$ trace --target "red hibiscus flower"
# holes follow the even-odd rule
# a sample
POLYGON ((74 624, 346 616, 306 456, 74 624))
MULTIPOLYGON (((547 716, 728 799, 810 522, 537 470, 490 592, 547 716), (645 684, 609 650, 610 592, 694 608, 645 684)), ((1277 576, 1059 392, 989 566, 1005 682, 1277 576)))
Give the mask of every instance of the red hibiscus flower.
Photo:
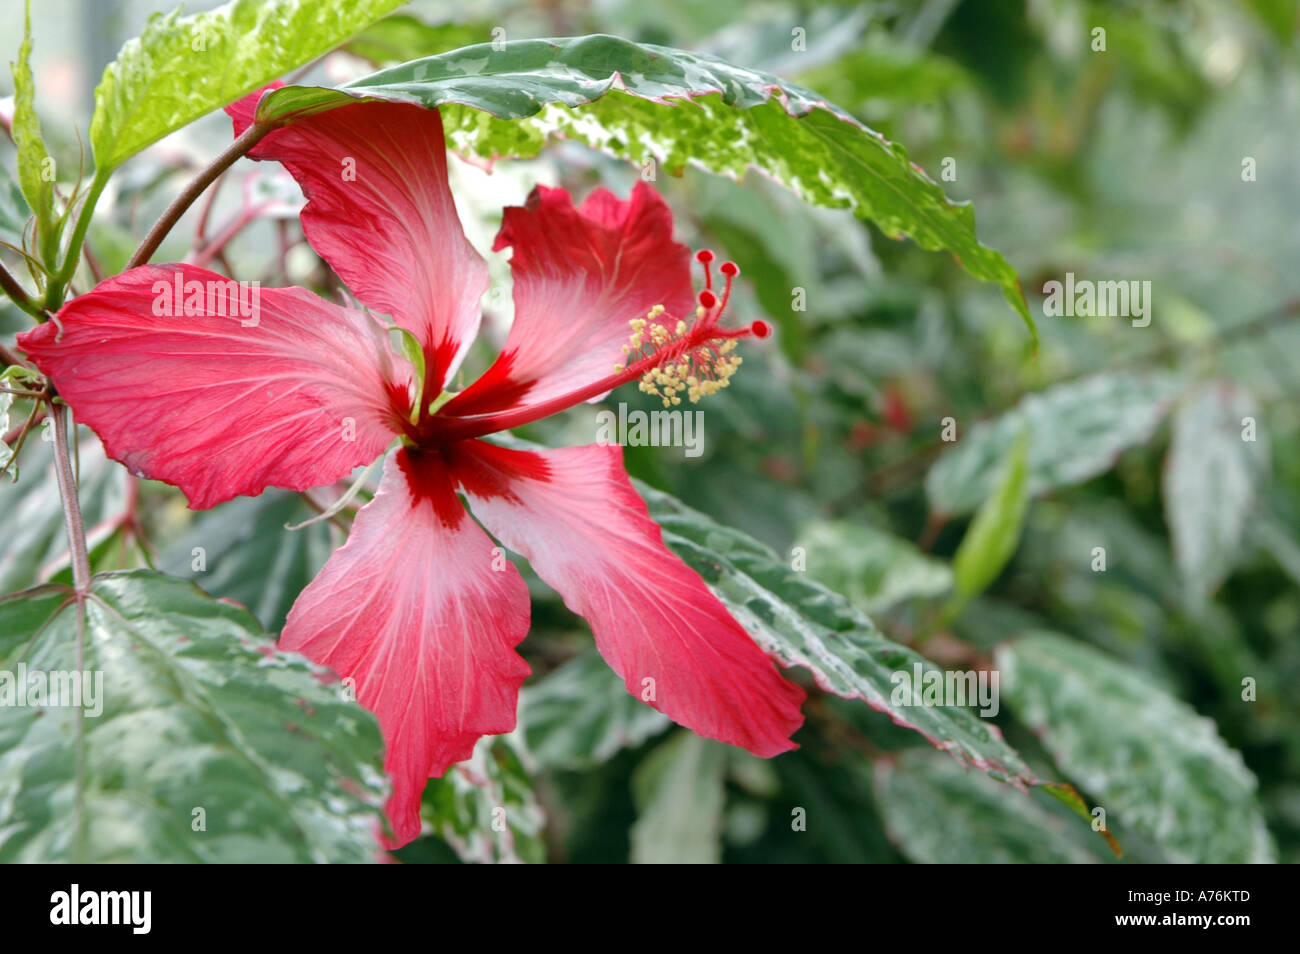
MULTIPOLYGON (((536 188, 524 207, 506 208, 495 248, 513 248, 515 319, 499 358, 479 380, 454 397, 443 393, 476 334, 489 271, 463 234, 449 187, 441 115, 416 105, 361 102, 294 122, 267 135, 249 155, 283 163, 309 198, 300 218, 307 239, 370 311, 334 305, 299 287, 248 291, 215 272, 184 264, 133 268, 68 303, 54 321, 21 335, 20 344, 114 457, 134 474, 175 484, 198 509, 274 486, 300 491, 338 481, 388 448, 378 493, 356 516, 348 539, 297 599, 280 642, 352 680, 360 703, 378 715, 394 790, 387 807, 397 846, 420 833, 419 802, 426 779, 467 758, 480 736, 514 729, 518 689, 530 670, 516 651, 530 624, 527 586, 487 533, 518 554, 591 625, 600 652, 633 694, 694 731, 768 757, 791 748, 802 698, 690 568, 669 551, 624 470, 620 447, 599 445, 542 451, 508 449, 479 439, 595 398, 630 380, 672 404, 722 387, 738 363, 735 339, 767 328, 728 330, 719 325, 727 293, 692 292, 689 249, 673 241, 671 212, 651 187, 641 182, 626 201, 599 189, 577 208, 563 189, 536 188), (371 313, 387 314, 419 347, 392 348, 388 324, 371 313)), ((238 134, 250 123, 258 94, 229 107, 238 134)), ((728 292, 737 269, 722 265, 728 292)), ((700 253, 709 286, 709 253, 700 253)))

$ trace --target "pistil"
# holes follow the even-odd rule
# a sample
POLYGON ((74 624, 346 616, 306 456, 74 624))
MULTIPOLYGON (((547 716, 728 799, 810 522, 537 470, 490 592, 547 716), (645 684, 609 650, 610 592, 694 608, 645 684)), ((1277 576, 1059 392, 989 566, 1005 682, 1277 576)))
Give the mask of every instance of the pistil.
POLYGON ((659 304, 644 317, 630 320, 631 337, 624 349, 625 361, 615 365, 612 374, 566 394, 535 405, 486 414, 457 417, 433 416, 420 429, 420 444, 444 444, 522 426, 607 393, 624 384, 640 379, 640 390, 658 397, 667 405, 680 404, 683 393, 692 403, 727 386, 742 360, 734 353, 737 340, 751 335, 764 339, 772 333, 769 325, 760 319, 743 328, 729 329, 719 326, 740 269, 732 262, 723 263, 719 269, 726 282, 721 298, 714 292, 710 264, 715 256, 705 249, 695 256, 704 267, 706 287, 698 295, 698 306, 689 320, 672 316, 659 304))

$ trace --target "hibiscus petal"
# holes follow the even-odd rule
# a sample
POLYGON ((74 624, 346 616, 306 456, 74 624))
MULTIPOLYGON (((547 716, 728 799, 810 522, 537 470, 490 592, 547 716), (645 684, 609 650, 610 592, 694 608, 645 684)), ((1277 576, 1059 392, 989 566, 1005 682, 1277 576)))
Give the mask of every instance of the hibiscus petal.
POLYGON ((392 356, 383 327, 368 314, 335 306, 303 289, 244 289, 217 273, 187 265, 138 267, 103 283, 65 306, 57 318, 19 336, 18 343, 52 380, 77 417, 101 436, 108 454, 136 474, 180 486, 195 509, 205 509, 238 495, 255 495, 271 485, 298 491, 334 482, 380 454, 398 429, 392 404, 404 401, 412 373, 409 364, 392 356), (188 296, 201 287, 202 303, 188 296))
POLYGON ((695 573, 663 545, 661 532, 626 476, 620 447, 596 445, 538 452, 523 452, 467 440, 444 452, 478 519, 505 545, 525 556, 540 577, 559 591, 568 606, 590 622, 599 650, 632 694, 701 735, 737 745, 765 758, 795 747, 788 738, 801 724, 802 689, 787 680, 695 573))
POLYGON ((513 649, 527 635, 530 597, 521 576, 464 510, 437 453, 415 455, 401 447, 389 455, 377 495, 356 516, 347 543, 332 555, 318 576, 299 596, 288 616, 280 644, 353 680, 359 702, 377 715, 387 746, 385 766, 395 786, 387 808, 395 836, 390 848, 409 842, 420 832, 419 804, 427 778, 441 775, 454 763, 469 758, 478 737, 513 730, 519 686, 531 670, 513 649))
POLYGON ((475 415, 542 405, 610 376, 616 363, 627 360, 621 350, 631 337, 630 320, 644 317, 657 304, 677 316, 686 316, 695 309, 688 247, 672 241, 672 213, 654 188, 640 181, 627 200, 620 200, 607 190, 598 189, 576 210, 567 190, 536 187, 523 207, 507 207, 494 249, 512 246, 515 318, 500 356, 486 373, 443 408, 443 415, 475 415))
MULTIPOLYGON (((442 120, 437 110, 402 103, 360 102, 296 120, 267 134, 249 154, 251 158, 279 160, 297 180, 309 201, 300 215, 306 239, 366 306, 388 315, 416 336, 428 355, 424 397, 432 399, 456 369, 477 332, 481 315, 480 300, 489 285, 487 265, 466 239, 450 192, 442 120)), ((227 107, 237 135, 247 127, 262 90, 227 107)))

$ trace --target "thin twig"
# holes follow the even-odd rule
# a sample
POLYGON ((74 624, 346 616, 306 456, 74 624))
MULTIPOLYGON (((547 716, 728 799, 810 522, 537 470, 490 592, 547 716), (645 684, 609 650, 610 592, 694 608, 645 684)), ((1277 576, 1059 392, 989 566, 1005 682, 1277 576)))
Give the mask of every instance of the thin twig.
POLYGON ((198 267, 204 267, 215 258, 221 256, 227 244, 248 226, 256 221, 270 203, 263 203, 241 211, 225 229, 195 253, 190 263, 198 267))
POLYGON ((27 363, 22 360, 12 351, 2 344, 0 344, 0 362, 7 366, 12 366, 27 367, 27 363))
POLYGON ((147 263, 167 235, 190 206, 221 174, 255 146, 274 126, 254 124, 238 137, 205 169, 176 198, 153 226, 127 264, 127 270, 147 263))
POLYGON ((105 277, 103 269, 98 259, 95 255, 89 242, 88 241, 83 244, 83 253, 88 266, 92 274, 93 282, 97 284, 103 281, 105 277))
POLYGON ((214 184, 209 192, 201 209, 199 219, 196 227, 195 240, 195 246, 206 244, 207 238, 207 225, 216 199, 219 194, 226 173, 222 172, 214 181, 214 184))

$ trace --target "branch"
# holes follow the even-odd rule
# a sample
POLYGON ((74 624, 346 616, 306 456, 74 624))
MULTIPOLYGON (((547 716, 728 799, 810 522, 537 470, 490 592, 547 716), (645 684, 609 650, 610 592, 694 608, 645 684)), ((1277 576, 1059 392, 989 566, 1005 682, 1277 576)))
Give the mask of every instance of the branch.
POLYGON ((154 225, 127 264, 127 269, 135 268, 146 263, 192 203, 227 169, 237 160, 248 152, 274 127, 270 125, 254 124, 238 137, 204 170, 177 197, 154 225))

